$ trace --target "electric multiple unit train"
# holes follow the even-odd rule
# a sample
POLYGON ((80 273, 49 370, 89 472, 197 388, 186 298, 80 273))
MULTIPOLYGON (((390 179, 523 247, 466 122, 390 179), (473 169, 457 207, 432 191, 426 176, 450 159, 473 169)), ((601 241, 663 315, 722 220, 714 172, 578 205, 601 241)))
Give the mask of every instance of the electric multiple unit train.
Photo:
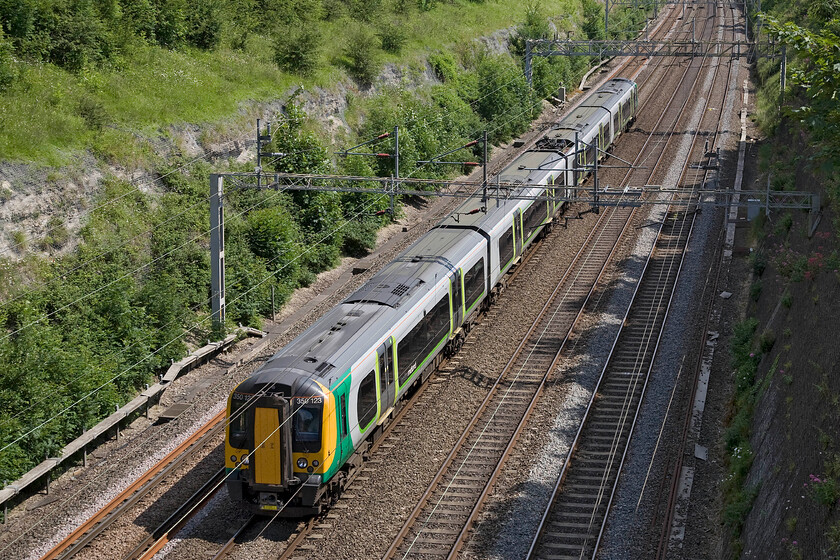
POLYGON ((616 78, 607 82, 549 130, 545 136, 501 172, 500 182, 518 186, 506 196, 485 200, 469 199, 355 292, 337 305, 235 388, 228 401, 226 441, 227 486, 232 499, 244 501, 260 513, 292 517, 316 514, 338 497, 350 474, 362 464, 364 455, 408 392, 427 378, 446 353, 458 351, 478 312, 499 294, 507 274, 534 241, 564 209, 586 169, 608 147, 635 116, 638 104, 637 85, 629 79, 616 78))

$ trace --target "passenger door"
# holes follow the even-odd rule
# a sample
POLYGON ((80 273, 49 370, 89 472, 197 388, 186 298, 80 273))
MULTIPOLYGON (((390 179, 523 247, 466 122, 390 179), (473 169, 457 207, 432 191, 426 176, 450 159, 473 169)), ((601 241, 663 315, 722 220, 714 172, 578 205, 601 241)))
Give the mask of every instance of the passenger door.
POLYGON ((391 337, 377 350, 377 366, 379 370, 381 408, 380 409, 382 415, 394 405, 396 389, 395 384, 396 379, 394 367, 393 338, 391 337))
POLYGON ((452 300, 452 309, 453 323, 452 328, 454 332, 463 322, 464 316, 464 307, 462 283, 462 272, 459 267, 450 277, 452 300))

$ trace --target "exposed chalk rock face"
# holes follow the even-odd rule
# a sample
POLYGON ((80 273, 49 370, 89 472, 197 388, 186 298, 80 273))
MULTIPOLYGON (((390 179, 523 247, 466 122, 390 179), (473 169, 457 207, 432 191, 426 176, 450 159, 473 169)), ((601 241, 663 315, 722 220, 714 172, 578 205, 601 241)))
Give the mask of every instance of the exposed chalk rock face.
MULTIPOLYGON (((151 169, 128 169, 97 160, 87 153, 76 164, 56 169, 18 163, 0 162, 0 256, 16 261, 26 254, 64 254, 76 247, 78 232, 105 177, 115 177, 134 182, 142 192, 159 192, 161 188, 151 169), (50 233, 59 223, 64 234, 51 240, 50 233)), ((335 83, 330 89, 318 87, 303 90, 299 85, 278 93, 278 98, 267 102, 243 102, 236 113, 222 123, 185 123, 167 127, 155 135, 137 137, 160 159, 166 161, 180 155, 189 160, 203 157, 210 161, 231 159, 241 164, 256 160, 255 127, 257 118, 266 123, 277 118, 288 98, 296 94, 304 112, 320 123, 332 141, 340 142, 352 132, 345 115, 348 105, 348 95, 370 97, 395 87, 411 90, 440 83, 429 63, 402 66, 387 62, 373 84, 363 87, 350 80, 335 83)), ((474 40, 474 47, 495 55, 508 52, 511 37, 516 29, 511 27, 474 40)))

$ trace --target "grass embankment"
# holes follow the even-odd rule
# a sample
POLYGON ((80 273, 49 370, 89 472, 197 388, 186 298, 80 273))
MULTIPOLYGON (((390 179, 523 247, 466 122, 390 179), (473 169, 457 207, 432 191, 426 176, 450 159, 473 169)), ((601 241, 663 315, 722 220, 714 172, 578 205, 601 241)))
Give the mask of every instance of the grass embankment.
MULTIPOLYGON (((80 150, 91 149, 94 153, 120 164, 139 164, 150 155, 135 134, 154 136, 171 124, 216 122, 236 116, 243 102, 276 100, 293 85, 330 87, 346 73, 345 51, 358 25, 376 30, 376 25, 357 21, 348 16, 316 23, 321 43, 318 68, 310 78, 279 70, 274 60, 274 41, 271 35, 250 34, 240 50, 224 44, 211 51, 189 46, 176 50, 139 42, 123 54, 118 66, 87 67, 77 73, 51 64, 20 62, 20 77, 4 95, 0 104, 0 153, 5 160, 33 161, 50 165, 67 165, 80 150)), ((436 50, 466 49, 473 39, 513 26, 524 17, 524 6, 519 2, 500 0, 484 3, 459 0, 424 11, 408 8, 404 14, 383 9, 383 17, 391 18, 405 38, 399 54, 380 52, 373 53, 382 61, 409 66, 424 65, 427 53, 436 50)), ((544 0, 541 4, 542 13, 551 15, 561 30, 579 20, 580 3, 572 0, 544 0)), ((242 117, 250 123, 251 115, 242 117)))

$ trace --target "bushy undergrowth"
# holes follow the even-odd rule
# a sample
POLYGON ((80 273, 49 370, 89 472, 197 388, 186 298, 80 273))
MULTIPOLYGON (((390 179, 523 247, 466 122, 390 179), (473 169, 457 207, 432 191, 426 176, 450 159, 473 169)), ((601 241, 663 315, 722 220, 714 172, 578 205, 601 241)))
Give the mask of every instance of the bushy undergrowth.
MULTIPOLYGON (((0 318, 5 329, 0 346, 0 480, 12 480, 66 444, 129 399, 173 359, 181 358, 191 343, 202 344, 210 335, 209 307, 208 192, 210 165, 201 163, 185 169, 162 167, 158 195, 149 194, 120 179, 106 179, 96 207, 82 230, 79 248, 71 255, 46 261, 31 257, 24 264, 2 263, 0 282, 4 289, 0 318), (29 277, 30 287, 18 288, 21 273, 29 277)), ((289 194, 273 191, 228 189, 226 223, 227 312, 230 323, 258 325, 271 309, 273 287, 276 305, 284 303, 295 288, 311 283, 317 273, 334 265, 342 253, 359 255, 372 248, 377 230, 387 218, 376 214, 388 202, 358 195, 330 193, 289 194)), ((332 171, 326 149, 293 105, 289 107, 290 118, 276 131, 274 149, 297 154, 277 167, 313 172, 332 171)))
POLYGON ((761 355, 755 348, 754 338, 759 322, 753 317, 735 325, 731 345, 732 366, 735 373, 735 392, 732 405, 732 416, 729 422, 724 436, 728 459, 729 472, 724 481, 724 492, 725 506, 723 514, 724 521, 731 530, 734 537, 739 537, 747 514, 757 493, 758 487, 746 486, 746 478, 752 464, 753 454, 750 443, 751 425, 756 396, 760 385, 756 383, 756 374, 761 355))

